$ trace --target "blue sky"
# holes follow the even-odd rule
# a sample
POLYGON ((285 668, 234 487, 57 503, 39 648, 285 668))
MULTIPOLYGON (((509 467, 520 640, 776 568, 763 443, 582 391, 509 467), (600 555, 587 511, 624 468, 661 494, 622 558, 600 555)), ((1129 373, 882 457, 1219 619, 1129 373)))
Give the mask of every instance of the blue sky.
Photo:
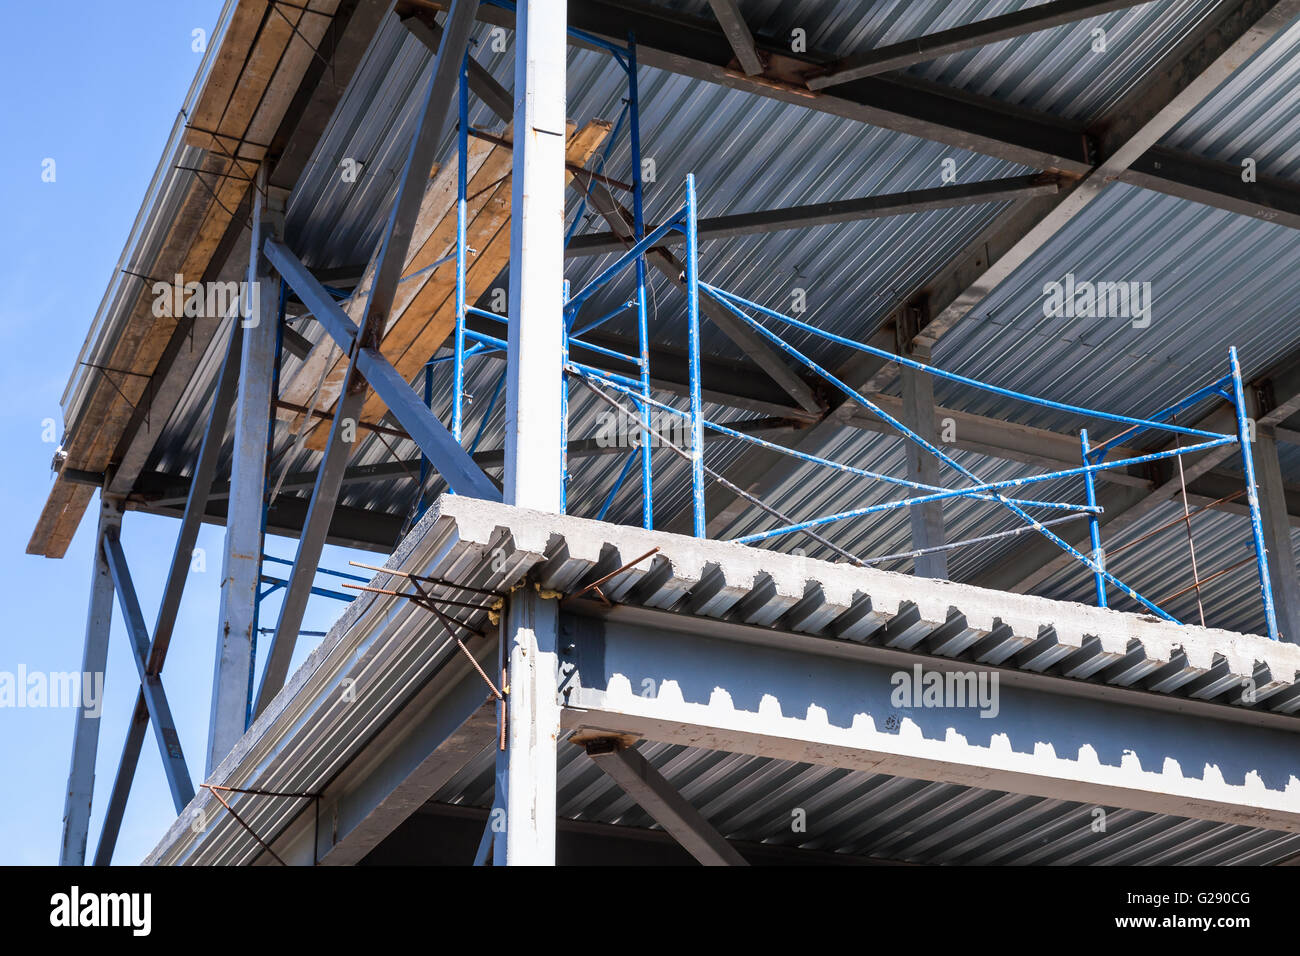
MULTIPOLYGON (((0 443, 8 459, 0 475, 0 579, 6 594, 6 626, 0 633, 0 672, 60 672, 80 669, 97 502, 93 503, 65 558, 56 561, 24 554, 27 542, 53 480, 49 467, 56 445, 42 441, 42 420, 62 421, 59 400, 201 58, 192 48, 194 29, 213 30, 222 0, 131 0, 127 4, 79 0, 70 4, 9 4, 0 38, 0 116, 4 119, 6 146, 0 153, 4 222, 0 235, 0 333, 5 337, 0 354, 0 443), (43 161, 55 159, 55 182, 42 182, 43 161)), ((68 709, 0 707, 0 864, 57 862, 74 716, 68 709)), ((201 782, 206 741, 223 529, 204 526, 198 544, 209 555, 207 572, 191 573, 163 678, 194 783, 201 782)), ((114 608, 91 829, 93 851, 138 686, 120 611, 114 608)), ((114 862, 138 863, 175 817, 152 734, 146 740, 114 862)), ((123 522, 122 539, 147 622, 152 626, 179 521, 129 512, 123 522)), ((339 603, 314 597, 303 629, 323 631, 340 611, 339 603)), ((348 553, 328 548, 324 565, 347 571, 348 553)), ((292 558, 293 542, 270 538, 267 552, 292 558)), ((263 623, 273 619, 278 606, 271 599, 263 605, 263 623)), ((295 666, 319 639, 301 640, 295 666)))

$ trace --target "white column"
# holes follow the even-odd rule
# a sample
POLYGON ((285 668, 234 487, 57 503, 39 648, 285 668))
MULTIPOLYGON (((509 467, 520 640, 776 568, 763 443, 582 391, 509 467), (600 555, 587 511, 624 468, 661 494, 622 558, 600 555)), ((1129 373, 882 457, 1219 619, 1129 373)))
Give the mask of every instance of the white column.
POLYGON ((560 724, 560 709, 557 688, 558 646, 558 618, 556 601, 531 590, 520 590, 511 595, 507 619, 509 674, 508 714, 503 774, 499 763, 497 780, 505 785, 505 839, 495 841, 494 864, 499 865, 554 865, 557 773, 556 753, 560 724))
MULTIPOLYGON (((529 0, 519 3, 516 23, 515 102, 504 501, 509 504, 558 514, 561 506, 561 347, 563 339, 563 250, 566 126, 566 3, 562 0, 529 0)), ((556 602, 524 589, 510 598, 505 635, 509 684, 506 751, 498 772, 499 789, 504 789, 506 834, 495 842, 494 863, 513 865, 553 865, 555 861, 556 749, 559 727, 556 648, 558 625, 556 602)))
POLYGON ((504 501, 552 513, 560 511, 561 453, 560 412, 563 272, 566 40, 566 6, 563 0, 528 0, 517 5, 512 203, 504 501))

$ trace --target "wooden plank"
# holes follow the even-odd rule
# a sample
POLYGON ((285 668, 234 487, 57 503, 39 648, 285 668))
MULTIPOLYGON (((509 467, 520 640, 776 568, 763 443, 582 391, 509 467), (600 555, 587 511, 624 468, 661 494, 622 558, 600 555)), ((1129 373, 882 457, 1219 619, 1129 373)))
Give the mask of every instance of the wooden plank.
MULTIPOLYGON (((346 369, 341 352, 328 336, 323 336, 308 357, 282 385, 280 397, 286 401, 309 407, 315 402, 318 409, 329 410, 338 396, 346 369), (321 395, 317 401, 318 386, 321 395)), ((413 233, 411 248, 422 249, 432 231, 450 210, 454 214, 456 191, 456 173, 454 163, 444 168, 434 166, 413 233)), ((361 281, 343 307, 351 320, 359 325, 373 277, 378 251, 376 247, 361 281)), ((467 169, 471 177, 475 177, 493 150, 492 145, 475 140, 471 142, 467 169)), ((293 414, 289 419, 294 432, 303 427, 302 416, 293 414)))
MULTIPOLYGON (((315 53, 311 49, 327 31, 339 0, 309 0, 307 12, 291 6, 279 8, 285 15, 270 10, 265 0, 239 0, 189 124, 218 136, 187 130, 183 141, 210 150, 198 163, 205 172, 196 175, 169 229, 156 261, 132 264, 137 271, 166 281, 179 272, 188 281, 202 278, 250 184, 264 149, 243 147, 239 152, 247 160, 236 163, 226 156, 241 139, 267 143, 282 120, 315 53)), ((152 315, 152 283, 142 282, 124 329, 104 364, 133 374, 100 373, 76 423, 69 423, 66 468, 104 472, 149 384, 152 373, 182 318, 152 315)), ((61 558, 79 523, 91 493, 86 489, 57 479, 28 546, 31 552, 61 558)))
MULTIPOLYGON (((455 264, 450 262, 406 283, 400 291, 379 350, 409 382, 447 340, 455 325, 455 264)), ((496 145, 479 173, 471 179, 467 193, 467 244, 477 251, 466 268, 467 301, 473 303, 486 291, 509 259, 509 225, 512 179, 509 174, 512 157, 509 148, 496 145)), ((454 202, 404 270, 408 274, 454 251, 456 225, 454 202)), ((593 120, 580 129, 570 120, 567 162, 583 165, 601 145, 613 126, 607 120, 593 120)), ((373 424, 381 421, 387 409, 372 392, 363 406, 361 421, 373 424)), ((315 423, 306 441, 307 448, 322 449, 329 436, 324 423, 315 423)), ((332 405, 342 384, 338 384, 320 407, 332 405)), ((447 172, 453 183, 454 196, 455 165, 450 163, 447 172)))

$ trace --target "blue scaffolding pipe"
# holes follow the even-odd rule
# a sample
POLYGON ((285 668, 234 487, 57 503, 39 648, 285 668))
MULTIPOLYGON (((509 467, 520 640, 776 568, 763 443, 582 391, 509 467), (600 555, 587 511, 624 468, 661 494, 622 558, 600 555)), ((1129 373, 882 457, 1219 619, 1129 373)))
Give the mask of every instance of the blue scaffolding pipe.
MULTIPOLYGON (((700 286, 724 304, 744 305, 772 318, 823 338, 931 375, 1005 397, 1057 410, 1129 425, 1140 425, 1195 437, 1219 437, 1217 433, 1168 423, 1158 422, 1091 409, 1029 395, 986 383, 918 362, 912 359, 851 340, 820 329, 722 289, 701 281, 700 286)), ((758 325, 751 317, 732 306, 731 311, 752 325, 758 325)), ((767 329, 759 325, 765 334, 772 335, 767 329)))
MULTIPOLYGON (((687 209, 679 209, 669 220, 635 243, 612 264, 604 270, 568 301, 565 306, 565 314, 571 322, 581 306, 605 284, 641 257, 671 231, 682 230, 682 219, 689 214, 687 209)), ((688 175, 688 182, 693 182, 693 178, 688 175)))
POLYGON ((691 416, 691 449, 693 529, 696 537, 707 537, 704 483, 700 349, 699 295, 697 213, 695 182, 693 174, 688 174, 686 181, 685 221, 687 242, 686 265, 689 379, 689 400, 691 416))
MULTIPOLYGON (((1080 475, 1088 475, 1103 469, 1143 463, 1233 443, 1235 439, 1228 437, 1221 440, 1147 455, 1103 465, 1092 464, 1051 473, 985 483, 968 488, 945 490, 927 495, 874 505, 813 519, 793 525, 780 527, 730 540, 745 544, 830 523, 875 513, 960 497, 970 497, 972 492, 995 492, 1005 489, 1020 487, 1033 483, 1080 475)), ((1061 508, 1064 503, 1029 501, 1016 503, 1025 506, 1048 508, 1061 508)), ((995 499, 998 503, 1013 504, 1012 500, 999 496, 995 499)), ((1085 510, 1097 507, 1094 501, 1084 508, 1071 510, 1085 510)), ((1037 527, 1040 523, 1024 515, 1029 522, 1037 527)), ((1100 564, 1088 560, 1092 567, 1099 568, 1100 564)))
MULTIPOLYGON (((628 38, 626 68, 628 80, 629 133, 633 186, 633 239, 639 241, 644 237, 644 194, 639 119, 639 99, 636 37, 630 34, 628 38)), ((650 376, 646 262, 643 254, 636 258, 636 300, 640 362, 641 392, 643 403, 650 399, 650 376)), ((642 524, 647 531, 654 528, 652 465, 652 444, 649 427, 644 427, 642 433, 641 462, 642 492, 642 524)), ((642 403, 643 418, 648 419, 642 403)))
MULTIPOLYGON (((1213 395, 1233 401, 1230 395, 1225 395, 1224 386, 1231 384, 1231 375, 1226 375, 1219 380, 1200 389, 1176 403, 1149 416, 1150 421, 1159 422, 1179 414, 1213 395)), ((1130 440, 1137 435, 1150 430, 1152 426, 1134 426, 1122 432, 1092 449, 1092 454, 1099 458, 1104 456, 1106 452, 1123 440, 1130 440)))
POLYGON ((575 336, 570 336, 567 343, 571 346, 578 346, 628 363, 638 367, 642 365, 641 360, 636 357, 628 355, 622 352, 581 340, 575 336))
MULTIPOLYGON (((1100 523, 1096 516, 1092 516, 1089 520, 1090 541, 1093 559, 1097 567, 1104 567, 1104 557, 1101 546, 1100 535, 1100 523)), ((1094 572, 1095 591, 1098 607, 1105 608, 1107 603, 1105 580, 1099 573, 1094 572)), ((1090 506, 1096 506, 1095 481, 1093 471, 1084 471, 1086 499, 1090 506)), ((1082 461, 1085 466, 1091 464, 1088 432, 1085 428, 1081 432, 1081 449, 1082 461)))
MULTIPOLYGON (((560 493, 559 510, 561 514, 567 513, 568 461, 568 384, 567 375, 568 343, 567 324, 562 321, 560 327, 560 340, 559 345, 561 356, 560 379, 560 493)), ((570 290, 570 283, 567 278, 562 280, 562 300, 567 302, 570 290)))
MULTIPOLYGON (((969 479, 979 481, 978 477, 932 444, 895 419, 878 406, 791 346, 770 330, 731 303, 730 296, 701 283, 717 301, 779 348, 813 370, 845 393, 848 397, 869 410, 911 440, 969 479)), ((1173 616, 1103 569, 1098 569, 1094 562, 1057 535, 1045 528, 1017 506, 999 495, 999 502, 1060 548, 1091 569, 1098 570, 1113 584, 1143 606, 1164 619, 1180 624, 1173 616)), ((882 353, 908 364, 920 364, 889 353, 882 353)), ((1223 437, 1213 433, 1201 433, 1216 437, 1222 441, 1223 437)), ((775 313, 779 318, 788 318, 775 313)), ((979 383, 985 389, 991 388, 979 383)), ((929 366, 919 366, 928 370, 929 366)))
POLYGON ((504 340, 478 332, 474 330, 466 328, 463 334, 470 339, 494 347, 495 349, 503 351, 507 349, 507 344, 504 340))
POLYGON ((467 50, 461 65, 458 87, 458 123, 457 138, 458 160, 457 166, 455 316, 453 383, 452 436, 458 444, 462 438, 466 308, 467 205, 468 125, 468 74, 469 54, 467 50))
MULTIPOLYGON (((349 603, 355 599, 353 596, 315 586, 310 587, 310 594, 327 597, 349 603)), ((266 575, 261 575, 261 581, 275 585, 272 590, 287 586, 287 580, 276 578, 266 575)), ((267 591, 268 594, 273 592, 267 591)))
POLYGON ((623 303, 600 318, 592 322, 571 334, 575 336, 579 336, 595 329, 621 314, 637 305, 636 300, 630 300, 623 303))
POLYGON ((477 315, 504 324, 508 324, 509 320, 507 316, 504 316, 494 312, 484 310, 471 306, 467 306, 465 310, 467 314, 477 315))
MULTIPOLYGON (((338 571, 326 568, 317 567, 316 572, 318 573, 340 578, 362 582, 368 582, 371 578, 346 572, 338 571)), ((275 563, 289 566, 293 566, 293 561, 263 553, 263 560, 275 563)))
POLYGON ((608 512, 632 467, 639 457, 639 449, 634 449, 627 457, 614 484, 611 488, 600 509, 596 520, 603 520, 608 512))
MULTIPOLYGON (((479 345, 474 345, 465 350, 465 356, 466 358, 482 354, 486 354, 497 350, 495 348, 479 345)), ((454 353, 429 359, 426 363, 426 368, 445 362, 454 361, 454 353)))
POLYGON ((631 388, 633 395, 639 397, 638 392, 640 385, 639 380, 583 364, 574 360, 570 359, 568 363, 570 367, 596 376, 600 378, 623 384, 631 388))
POLYGON ((1236 414, 1238 440, 1241 447, 1243 469, 1250 514, 1251 529, 1257 562, 1257 569, 1266 624, 1269 638, 1275 641, 1279 639, 1275 610, 1268 569, 1268 562, 1265 544, 1251 449, 1250 422, 1248 416, 1239 362, 1236 350, 1233 346, 1229 354, 1232 389, 1236 414))
POLYGON ((504 369, 498 377, 495 384, 487 407, 484 413, 469 452, 473 454, 478 448, 498 399, 506 378, 506 373, 504 369))
MULTIPOLYGON (((824 458, 819 458, 804 451, 777 444, 713 421, 701 418, 703 427, 772 451, 808 462, 867 479, 927 492, 947 492, 951 489, 938 485, 929 485, 894 475, 887 475, 824 458)), ((1023 506, 1050 507, 1056 510, 1090 512, 1089 505, 1076 505, 1070 502, 1057 502, 1023 501, 1017 497, 1007 499, 1023 506)), ((585 378, 601 378, 601 383, 633 399, 637 398, 636 391, 598 374, 593 375, 569 362, 569 368, 585 378)), ((689 420, 691 413, 651 399, 646 404, 689 420)), ((982 494, 963 489, 963 496, 998 504, 998 498, 989 494, 982 494)), ((1100 507, 1093 506, 1100 512, 1100 507)))

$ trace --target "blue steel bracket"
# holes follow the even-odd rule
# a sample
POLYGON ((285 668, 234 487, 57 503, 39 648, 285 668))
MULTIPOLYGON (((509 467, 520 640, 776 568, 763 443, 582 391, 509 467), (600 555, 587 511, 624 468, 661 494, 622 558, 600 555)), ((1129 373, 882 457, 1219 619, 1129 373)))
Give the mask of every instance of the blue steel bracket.
MULTIPOLYGON (((451 433, 424 404, 409 384, 376 349, 364 347, 356 351, 357 367, 368 383, 439 472, 457 494, 498 502, 502 501, 502 492, 473 460, 451 433)), ((358 329, 348 316, 290 250, 275 238, 268 238, 264 246, 265 254, 280 274, 345 353, 352 353, 358 329)))

